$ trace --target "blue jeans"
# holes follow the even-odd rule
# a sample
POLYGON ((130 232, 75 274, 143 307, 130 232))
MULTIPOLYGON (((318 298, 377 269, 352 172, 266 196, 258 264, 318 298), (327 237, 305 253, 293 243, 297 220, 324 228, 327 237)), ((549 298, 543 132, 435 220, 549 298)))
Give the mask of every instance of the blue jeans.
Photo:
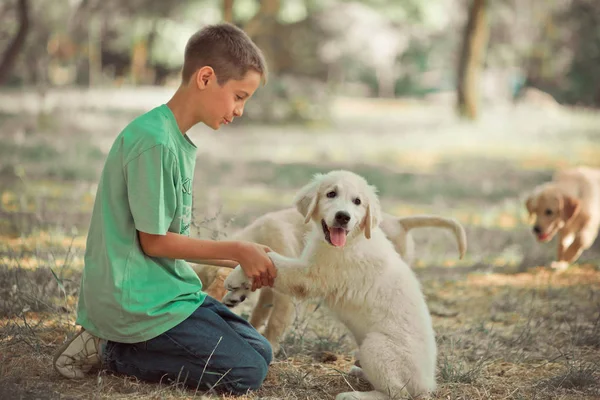
POLYGON ((208 295, 202 305, 189 317, 180 324, 155 338, 144 342, 128 344, 107 341, 103 354, 103 366, 108 370, 116 373, 134 376, 142 380, 153 382, 174 382, 183 383, 187 386, 204 390, 212 389, 235 394, 242 394, 260 387, 266 376, 269 365, 272 359, 272 350, 268 341, 261 335, 245 320, 208 295))

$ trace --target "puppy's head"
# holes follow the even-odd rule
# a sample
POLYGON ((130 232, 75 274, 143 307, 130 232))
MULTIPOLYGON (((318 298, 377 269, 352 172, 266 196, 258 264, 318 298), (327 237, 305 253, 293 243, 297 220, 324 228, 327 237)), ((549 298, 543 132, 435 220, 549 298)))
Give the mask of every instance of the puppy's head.
POLYGON ((377 227, 381 218, 381 210, 375 188, 367 183, 365 179, 351 172, 340 170, 330 172, 326 174, 318 174, 314 176, 313 180, 298 192, 295 199, 295 204, 298 210, 305 218, 305 224, 312 220, 322 228, 325 242, 337 247, 344 247, 347 238, 352 238, 364 233, 366 238, 371 238, 371 231, 377 227))
POLYGON ((580 212, 580 201, 563 193, 555 187, 551 186, 542 186, 535 190, 526 200, 526 207, 530 215, 533 219, 533 231, 539 242, 547 242, 551 240, 557 232, 561 229, 573 218, 580 212))

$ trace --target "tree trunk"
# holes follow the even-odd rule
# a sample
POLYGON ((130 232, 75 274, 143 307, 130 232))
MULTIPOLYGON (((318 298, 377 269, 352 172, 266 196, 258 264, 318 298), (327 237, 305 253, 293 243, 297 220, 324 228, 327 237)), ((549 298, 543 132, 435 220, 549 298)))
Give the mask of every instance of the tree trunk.
MULTIPOLYGON (((88 57, 89 79, 89 87, 93 87, 101 83, 102 75, 102 52, 101 43, 102 27, 103 21, 90 15, 88 23, 88 57)), ((103 14, 101 18, 106 18, 103 14)))
POLYGON ((5 52, 0 63, 0 86, 8 80, 8 79, 19 53, 25 44, 25 40, 29 30, 29 7, 28 0, 18 0, 17 7, 18 5, 19 25, 17 33, 5 52))
POLYGON ((224 21, 229 23, 233 23, 233 8, 234 0, 223 0, 223 19, 224 21))
POLYGON ((395 78, 393 72, 394 71, 390 71, 390 67, 382 66, 376 67, 376 74, 378 85, 378 97, 383 98, 395 98, 395 78))
POLYGON ((253 38, 256 36, 261 35, 268 31, 276 20, 281 4, 281 0, 264 0, 261 1, 259 10, 252 19, 248 21, 244 29, 249 36, 253 38), (265 22, 266 22, 270 25, 266 26, 265 22))
POLYGON ((477 118, 478 114, 479 92, 478 88, 481 68, 484 60, 486 47, 488 42, 488 34, 489 29, 486 10, 487 4, 487 0, 473 0, 469 10, 468 21, 464 32, 462 48, 459 62, 458 73, 457 92, 458 112, 461 117, 473 120, 477 118))
POLYGON ((244 27, 245 32, 251 37, 256 44, 262 51, 266 60, 270 73, 277 75, 280 69, 281 64, 280 59, 285 52, 276 48, 277 36, 277 28, 280 26, 277 20, 281 5, 281 0, 262 0, 258 12, 248 21, 244 27))

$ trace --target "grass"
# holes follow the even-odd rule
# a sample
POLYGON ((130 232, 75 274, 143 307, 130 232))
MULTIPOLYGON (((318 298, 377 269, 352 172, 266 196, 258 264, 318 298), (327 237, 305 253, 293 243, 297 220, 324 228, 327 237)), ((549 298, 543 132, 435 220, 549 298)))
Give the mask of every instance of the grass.
MULTIPOLYGON (((405 201, 415 203, 430 203, 432 193, 442 193, 446 202, 455 205, 470 197, 475 188, 482 190, 477 202, 493 203, 509 198, 518 198, 521 188, 532 186, 537 182, 550 179, 549 171, 526 173, 507 163, 477 158, 465 158, 458 164, 449 160, 442 160, 432 172, 422 173, 406 172, 401 169, 375 165, 340 163, 330 163, 323 165, 308 163, 293 163, 279 164, 268 161, 250 161, 242 179, 249 185, 268 182, 271 188, 293 190, 301 186, 315 174, 339 168, 349 169, 363 176, 373 185, 379 188, 379 194, 384 197, 401 198, 405 201), (480 176, 471 172, 483 168, 490 173, 486 176, 480 176)), ((223 175, 234 171, 234 161, 221 161, 216 167, 223 175)), ((220 176, 213 176, 210 183, 217 182, 220 176)))
MULTIPOLYGON (((433 269, 420 274, 430 307, 434 308, 442 304, 456 312, 451 316, 433 316, 438 342, 438 390, 433 399, 445 399, 448 393, 454 398, 523 398, 562 396, 568 400, 597 395, 599 389, 598 350, 591 344, 574 339, 571 326, 563 322, 576 312, 578 323, 594 326, 600 307, 599 298, 590 299, 590 294, 600 290, 600 270, 592 265, 571 269, 559 276, 545 269, 518 274, 488 274, 439 279, 433 269)), ((166 386, 139 383, 133 379, 101 373, 79 382, 56 379, 49 367, 52 350, 74 331, 72 306, 76 296, 76 279, 64 286, 68 296, 66 303, 57 285, 19 298, 12 316, 6 315, 0 326, 0 346, 3 359, 0 380, 0 387, 16 382, 35 392, 38 382, 44 382, 46 391, 77 397, 93 391, 100 399, 115 396, 126 398, 187 398, 194 392, 174 385, 166 386), (23 381, 23 374, 37 379, 23 381)), ((264 387, 250 398, 307 398, 314 399, 333 398, 336 392, 354 387, 368 388, 368 384, 345 375, 353 361, 351 344, 340 324, 330 321, 326 311, 313 305, 296 322, 282 346, 282 350, 272 367, 264 387)), ((30 282, 24 287, 19 286, 18 296, 36 284, 42 286, 53 280, 49 271, 40 270, 37 281, 32 271, 12 268, 13 274, 2 278, 13 283, 30 282)))
MULTIPOLYGON (((600 397, 600 247, 598 243, 567 271, 558 274, 545 268, 555 254, 554 243, 539 245, 531 236, 522 198, 536 184, 549 179, 556 167, 586 163, 598 166, 600 148, 594 144, 600 135, 598 115, 574 109, 563 115, 548 115, 539 110, 493 111, 471 126, 455 120, 446 111, 391 102, 358 102, 344 99, 337 104, 337 127, 311 131, 292 127, 238 127, 213 135, 198 129, 198 164, 195 176, 194 235, 222 240, 264 212, 289 206, 295 192, 314 173, 344 167, 360 173, 379 188, 384 210, 399 215, 433 213, 457 218, 465 225, 468 241, 467 258, 458 262, 455 243, 449 233, 431 229, 414 230, 418 258, 414 267, 420 279, 432 316, 438 344, 438 388, 431 399, 591 399, 600 397)), ((74 332, 75 311, 85 247, 85 236, 94 199, 95 187, 109 145, 128 117, 127 111, 96 111, 75 116, 58 112, 33 126, 20 115, 0 114, 0 367, 0 398, 184 399, 204 395, 208 398, 243 399, 332 399, 341 391, 370 389, 368 384, 346 374, 354 362, 354 345, 345 328, 317 303, 299 304, 297 315, 261 389, 252 395, 236 397, 200 394, 179 384, 149 384, 99 371, 80 381, 60 380, 51 368, 52 352, 74 332)))
POLYGON ((600 373, 600 369, 596 363, 579 363, 569 363, 566 367, 566 371, 550 378, 544 380, 538 383, 538 387, 554 390, 563 389, 576 389, 583 390, 596 387, 598 376, 600 373))

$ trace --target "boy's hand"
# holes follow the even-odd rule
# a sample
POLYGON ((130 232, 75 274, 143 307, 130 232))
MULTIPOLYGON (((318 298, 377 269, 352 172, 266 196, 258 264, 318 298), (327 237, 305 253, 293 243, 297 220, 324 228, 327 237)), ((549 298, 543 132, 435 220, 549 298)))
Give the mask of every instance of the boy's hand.
POLYGON ((242 269, 246 275, 252 282, 252 286, 251 290, 254 291, 264 286, 268 286, 272 287, 277 274, 277 272, 271 260, 267 255, 267 253, 273 251, 267 246, 249 242, 241 242, 241 249, 238 261, 242 269))

